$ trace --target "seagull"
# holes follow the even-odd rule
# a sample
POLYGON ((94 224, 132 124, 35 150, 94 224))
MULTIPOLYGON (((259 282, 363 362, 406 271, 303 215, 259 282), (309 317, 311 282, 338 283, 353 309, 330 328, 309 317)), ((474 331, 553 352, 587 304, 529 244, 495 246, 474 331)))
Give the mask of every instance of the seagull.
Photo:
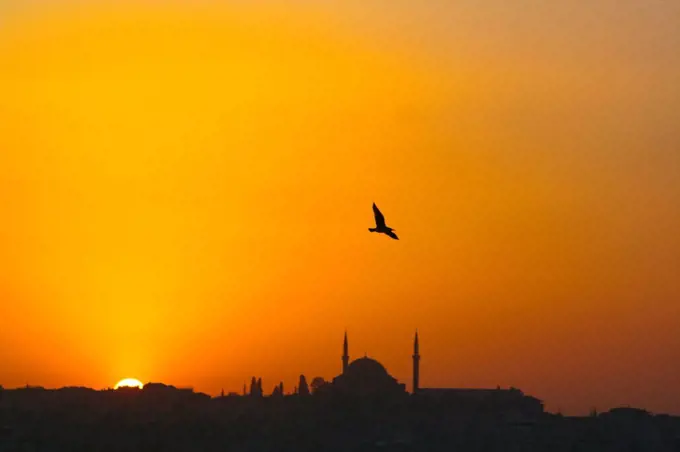
POLYGON ((378 208, 374 202, 373 204, 373 210, 375 218, 376 226, 375 228, 369 228, 369 232, 374 232, 383 233, 396 240, 399 240, 397 236, 392 228, 386 226, 385 220, 383 215, 378 208))

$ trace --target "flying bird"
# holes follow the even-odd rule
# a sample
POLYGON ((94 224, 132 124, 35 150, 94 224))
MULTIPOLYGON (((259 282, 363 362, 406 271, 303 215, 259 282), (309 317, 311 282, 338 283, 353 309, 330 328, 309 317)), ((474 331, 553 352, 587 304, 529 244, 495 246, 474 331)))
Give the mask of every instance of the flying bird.
POLYGON ((373 205, 373 210, 375 218, 376 226, 375 228, 369 228, 369 232, 374 232, 383 233, 396 240, 399 240, 397 235, 393 232, 394 230, 386 225, 385 220, 383 215, 378 208, 374 202, 373 205))

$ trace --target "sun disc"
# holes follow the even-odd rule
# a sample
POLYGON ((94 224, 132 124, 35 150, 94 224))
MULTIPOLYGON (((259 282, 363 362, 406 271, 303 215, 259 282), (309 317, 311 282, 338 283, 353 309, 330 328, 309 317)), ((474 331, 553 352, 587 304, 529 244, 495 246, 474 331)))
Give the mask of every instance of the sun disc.
POLYGON ((139 380, 132 378, 127 378, 122 380, 121 380, 115 385, 114 389, 118 389, 122 387, 134 387, 142 389, 143 385, 139 380))

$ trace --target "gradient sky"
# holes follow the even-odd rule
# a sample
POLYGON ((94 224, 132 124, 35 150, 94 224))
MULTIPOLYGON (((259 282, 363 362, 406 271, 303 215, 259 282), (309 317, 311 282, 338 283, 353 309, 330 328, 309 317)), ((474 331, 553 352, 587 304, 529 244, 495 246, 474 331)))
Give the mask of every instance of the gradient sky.
POLYGON ((412 332, 421 331, 421 385, 433 387, 517 387, 546 401, 548 409, 574 414, 626 404, 680 414, 680 331, 680 3, 676 1, 458 1, 120 2, 116 4, 4 0, 0 14, 0 384, 109 387, 124 377, 191 386, 203 392, 238 391, 252 375, 262 376, 266 392, 282 379, 289 391, 301 374, 331 378, 339 373, 343 330, 349 330, 351 357, 373 356, 410 387, 412 332), (368 234, 375 200, 402 240, 368 234))

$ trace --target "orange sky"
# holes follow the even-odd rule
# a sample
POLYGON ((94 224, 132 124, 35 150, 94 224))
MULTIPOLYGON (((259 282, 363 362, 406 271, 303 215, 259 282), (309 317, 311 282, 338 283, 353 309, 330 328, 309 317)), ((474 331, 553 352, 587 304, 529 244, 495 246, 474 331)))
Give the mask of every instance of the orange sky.
POLYGON ((342 333, 349 329, 351 356, 373 356, 410 387, 412 335, 416 326, 421 333, 422 386, 489 387, 514 385, 546 401, 548 408, 574 414, 626 404, 680 414, 677 376, 680 372, 680 56, 679 3, 600 0, 594 4, 547 5, 529 0, 474 2, 370 2, 231 2, 155 2, 75 7, 64 1, 2 2, 0 19, 0 383, 9 388, 25 384, 111 386, 123 377, 185 385, 213 394, 239 389, 253 375, 262 376, 268 392, 280 379, 291 390, 299 375, 333 377, 340 369, 342 333), (399 242, 369 233, 374 200, 401 237, 399 242))

